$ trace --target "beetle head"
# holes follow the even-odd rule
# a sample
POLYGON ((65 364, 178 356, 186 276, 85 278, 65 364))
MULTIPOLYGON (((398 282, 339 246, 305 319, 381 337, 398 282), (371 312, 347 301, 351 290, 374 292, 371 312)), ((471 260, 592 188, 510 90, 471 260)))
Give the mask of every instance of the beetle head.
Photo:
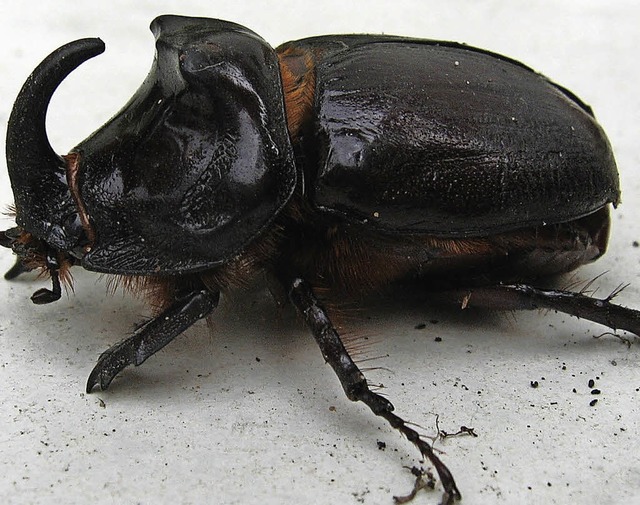
POLYGON ((0 244, 12 246, 19 255, 27 248, 49 258, 53 255, 91 270, 122 274, 186 273, 208 269, 230 260, 266 229, 291 196, 296 180, 292 151, 287 131, 276 53, 254 32, 233 23, 209 19, 162 16, 150 25, 156 37, 156 54, 150 73, 136 93, 118 114, 63 158, 54 154, 47 140, 44 123, 48 102, 58 84, 80 63, 103 50, 101 41, 94 39, 74 42, 49 55, 27 80, 15 104, 9 124, 7 147, 8 166, 16 203, 18 231, 6 231, 0 244))
POLYGON ((18 256, 17 264, 4 276, 10 278, 37 267, 41 267, 50 273, 53 279, 53 291, 39 290, 32 299, 37 303, 46 303, 60 297, 59 270, 62 266, 63 274, 88 243, 69 184, 65 160, 53 151, 48 141, 45 128, 46 111, 54 91, 66 76, 84 61, 104 51, 104 45, 100 39, 82 39, 66 45, 53 52, 37 67, 24 84, 16 100, 8 123, 7 134, 7 166, 14 194, 17 227, 0 233, 0 245, 11 247, 18 256))

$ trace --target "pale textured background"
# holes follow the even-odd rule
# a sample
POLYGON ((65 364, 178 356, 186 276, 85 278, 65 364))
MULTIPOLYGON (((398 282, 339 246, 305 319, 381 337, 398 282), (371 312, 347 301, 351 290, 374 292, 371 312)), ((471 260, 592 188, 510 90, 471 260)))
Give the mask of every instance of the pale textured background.
MULTIPOLYGON (((40 281, 0 282, 0 503, 199 503, 243 504, 274 503, 391 504, 391 495, 409 492, 413 479, 403 466, 416 464, 416 450, 361 405, 350 404, 307 331, 289 310, 278 312, 262 291, 224 301, 211 330, 201 323, 138 369, 127 369, 107 393, 83 394, 85 380, 100 352, 127 334, 146 312, 143 305, 121 294, 107 296, 104 281, 94 274, 77 272, 75 293, 50 306, 36 307, 28 300, 40 281), (386 451, 379 450, 375 441, 385 441, 386 451)), ((379 341, 368 353, 385 357, 372 363, 371 381, 383 383, 401 415, 422 425, 425 434, 435 434, 434 413, 440 414, 440 428, 452 432, 462 425, 474 427, 479 438, 461 437, 437 443, 468 504, 523 503, 640 503, 639 423, 640 371, 638 344, 628 348, 610 336, 595 340, 602 327, 554 313, 483 314, 428 309, 365 311, 351 326, 379 341), (595 377, 602 392, 597 407, 589 407, 588 379, 595 377)), ((11 103, 27 75, 48 52, 71 39, 98 35, 105 40, 108 52, 76 70, 55 95, 49 118, 49 136, 57 151, 64 153, 117 111, 146 76, 153 54, 153 38, 146 27, 157 13, 178 13, 217 17, 247 25, 273 44, 315 34, 349 32, 388 33, 463 41, 520 59, 569 88, 593 106, 616 151, 624 190, 622 206, 614 213, 611 249, 605 258, 579 272, 580 280, 608 271, 598 282, 601 296, 623 281, 632 283, 618 300, 640 308, 640 250, 631 243, 640 239, 639 208, 640 68, 638 61, 640 6, 636 1, 557 0, 521 2, 502 0, 273 2, 156 2, 4 1, 0 5, 0 135, 3 139, 11 103)), ((0 206, 12 201, 4 162, 0 162, 0 206)), ((421 493, 414 503, 438 504, 439 493, 421 493)), ((8 251, 0 253, 0 268, 7 269, 14 261, 8 251)))

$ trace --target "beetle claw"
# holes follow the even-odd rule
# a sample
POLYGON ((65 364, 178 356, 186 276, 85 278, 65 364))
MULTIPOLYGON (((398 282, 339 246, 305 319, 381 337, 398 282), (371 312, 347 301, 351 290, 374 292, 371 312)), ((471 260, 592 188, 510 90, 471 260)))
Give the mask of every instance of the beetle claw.
POLYGON ((126 340, 110 348, 101 355, 89 376, 86 387, 86 392, 90 394, 97 385, 103 391, 107 389, 115 376, 128 366, 135 363, 134 356, 135 352, 129 340, 126 340))

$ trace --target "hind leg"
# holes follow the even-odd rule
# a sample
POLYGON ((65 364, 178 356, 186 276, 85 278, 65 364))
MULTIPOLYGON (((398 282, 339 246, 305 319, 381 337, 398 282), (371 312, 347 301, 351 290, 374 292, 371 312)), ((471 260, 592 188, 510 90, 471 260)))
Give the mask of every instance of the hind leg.
POLYGON ((456 290, 454 293, 464 306, 489 308, 509 310, 522 310, 551 309, 601 324, 615 330, 620 329, 625 330, 640 336, 640 311, 628 308, 612 303, 613 298, 625 287, 618 288, 607 297, 600 299, 587 296, 582 293, 553 289, 542 289, 526 284, 512 284, 470 288, 466 290, 456 290))

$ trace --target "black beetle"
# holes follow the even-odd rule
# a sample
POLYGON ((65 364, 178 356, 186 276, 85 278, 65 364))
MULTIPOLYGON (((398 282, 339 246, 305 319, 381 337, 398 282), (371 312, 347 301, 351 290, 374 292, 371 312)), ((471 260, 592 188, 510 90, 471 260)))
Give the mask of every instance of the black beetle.
POLYGON ((571 93, 520 63, 500 55, 456 43, 387 36, 352 35, 315 37, 287 43, 274 50, 246 27, 220 20, 163 16, 152 22, 157 51, 150 74, 122 111, 63 158, 54 153, 47 140, 45 118, 49 101, 59 83, 81 63, 105 50, 100 39, 82 39, 64 46, 49 55, 27 80, 16 101, 8 124, 7 163, 15 198, 16 226, 0 234, 0 242, 19 256, 7 279, 37 268, 51 275, 53 289, 36 290, 31 300, 40 304, 57 300, 72 265, 117 276, 128 287, 149 297, 157 313, 125 340, 102 353, 85 389, 104 388, 128 365, 138 365, 216 307, 220 294, 261 273, 284 290, 309 326, 325 358, 335 370, 349 399, 363 402, 413 442, 436 468, 445 489, 444 504, 461 497, 452 475, 424 439, 394 412, 391 402, 371 390, 343 344, 318 296, 339 301, 409 285, 414 293, 432 291, 470 305, 523 309, 550 308, 640 335, 640 312, 610 303, 615 293, 602 300, 576 293, 532 286, 598 258, 606 251, 609 227, 609 205, 619 203, 618 175, 611 149, 590 108, 571 93))

